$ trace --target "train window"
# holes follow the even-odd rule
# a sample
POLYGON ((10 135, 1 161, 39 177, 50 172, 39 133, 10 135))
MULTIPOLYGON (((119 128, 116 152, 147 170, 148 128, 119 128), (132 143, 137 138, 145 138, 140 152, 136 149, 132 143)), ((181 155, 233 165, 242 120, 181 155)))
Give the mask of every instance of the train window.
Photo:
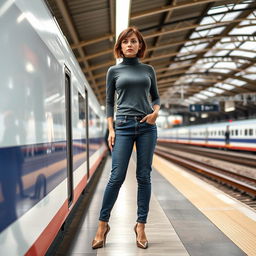
POLYGON ((79 93, 81 92, 78 92, 78 96, 79 108, 79 119, 81 120, 85 120, 85 113, 86 105, 85 98, 79 93))
POLYGON ((235 135, 238 136, 238 130, 236 128, 235 133, 235 135))
POLYGON ((249 129, 249 136, 252 136, 253 134, 253 129, 249 129))
POLYGON ((248 134, 248 130, 246 128, 244 134, 246 137, 248 134))

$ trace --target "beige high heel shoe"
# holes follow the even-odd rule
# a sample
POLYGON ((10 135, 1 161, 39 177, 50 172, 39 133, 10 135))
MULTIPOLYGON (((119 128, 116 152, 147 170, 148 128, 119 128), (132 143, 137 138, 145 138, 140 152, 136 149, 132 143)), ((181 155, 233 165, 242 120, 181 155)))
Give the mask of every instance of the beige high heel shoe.
POLYGON ((137 229, 137 225, 139 224, 136 224, 134 228, 134 229, 136 236, 136 241, 137 247, 144 249, 147 249, 148 247, 148 241, 147 240, 145 241, 138 241, 137 236, 138 238, 137 229))
POLYGON ((107 223, 107 228, 104 234, 104 236, 103 240, 97 241, 98 240, 93 240, 92 243, 92 248, 94 249, 103 248, 101 247, 105 246, 106 240, 107 235, 110 230, 110 227, 107 223))

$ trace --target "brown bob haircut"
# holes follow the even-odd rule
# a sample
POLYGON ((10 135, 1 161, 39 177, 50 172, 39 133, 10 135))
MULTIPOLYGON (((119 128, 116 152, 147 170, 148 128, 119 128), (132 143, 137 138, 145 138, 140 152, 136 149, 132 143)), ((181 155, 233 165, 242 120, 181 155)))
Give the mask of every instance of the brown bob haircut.
POLYGON ((138 52, 137 55, 138 58, 143 58, 146 50, 146 44, 144 40, 142 35, 136 27, 128 27, 128 28, 122 31, 119 35, 114 47, 114 54, 115 58, 123 58, 125 57, 122 52, 121 48, 121 44, 124 39, 128 37, 132 34, 134 33, 137 37, 141 46, 141 47, 138 52))

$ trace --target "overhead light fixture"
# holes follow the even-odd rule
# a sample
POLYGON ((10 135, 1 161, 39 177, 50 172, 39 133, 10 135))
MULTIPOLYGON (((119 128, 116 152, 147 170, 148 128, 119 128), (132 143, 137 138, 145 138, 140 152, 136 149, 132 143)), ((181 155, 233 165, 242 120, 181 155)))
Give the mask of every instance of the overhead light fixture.
POLYGON ((116 0, 116 39, 117 41, 118 36, 123 30, 127 28, 129 24, 130 8, 131 1, 129 0, 116 0))
MULTIPOLYGON (((130 8, 131 0, 116 0, 116 40, 121 32, 129 26, 130 10, 130 8)), ((117 63, 121 61, 117 59, 117 63)))

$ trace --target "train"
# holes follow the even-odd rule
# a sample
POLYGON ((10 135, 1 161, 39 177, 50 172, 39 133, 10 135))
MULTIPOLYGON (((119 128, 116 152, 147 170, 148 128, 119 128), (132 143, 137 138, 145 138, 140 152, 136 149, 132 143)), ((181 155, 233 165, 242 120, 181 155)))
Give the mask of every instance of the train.
POLYGON ((243 120, 228 122, 213 123, 205 124, 193 125, 181 127, 176 127, 168 129, 159 129, 159 133, 158 142, 169 142, 200 146, 216 148, 225 149, 247 151, 256 152, 256 119, 249 119, 247 120, 243 120))
POLYGON ((107 124, 104 111, 84 75, 66 39, 44 1, 40 0, 2 0, 0 4, 0 22, 1 26, 0 45, 1 90, 0 111, 0 247, 1 255, 34 255, 45 255, 82 192, 93 178, 96 168, 107 153, 107 149, 104 138, 107 124))

